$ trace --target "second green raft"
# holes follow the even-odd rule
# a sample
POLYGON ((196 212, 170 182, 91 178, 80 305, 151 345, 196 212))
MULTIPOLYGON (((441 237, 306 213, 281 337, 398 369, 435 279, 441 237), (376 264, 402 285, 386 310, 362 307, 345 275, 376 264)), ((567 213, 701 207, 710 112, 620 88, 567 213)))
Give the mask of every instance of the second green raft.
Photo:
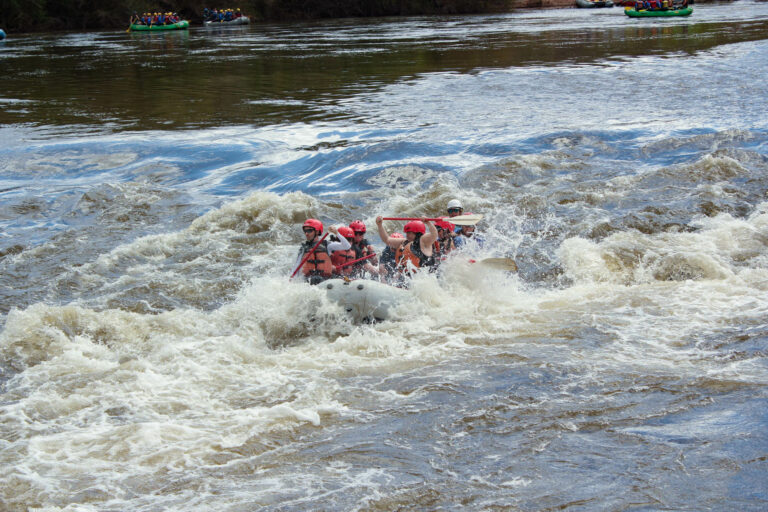
POLYGON ((629 7, 625 9, 625 15, 632 17, 660 17, 683 16, 689 16, 693 11, 692 7, 687 7, 679 9, 671 10, 637 10, 629 7))

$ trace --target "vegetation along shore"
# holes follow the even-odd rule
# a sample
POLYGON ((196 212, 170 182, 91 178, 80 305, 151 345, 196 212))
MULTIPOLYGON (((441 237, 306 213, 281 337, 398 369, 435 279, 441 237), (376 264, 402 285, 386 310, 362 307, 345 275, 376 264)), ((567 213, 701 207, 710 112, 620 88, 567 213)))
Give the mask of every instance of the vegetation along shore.
POLYGON ((150 11, 176 12, 183 18, 195 23, 201 23, 203 8, 239 8, 257 21, 278 21, 329 18, 390 16, 472 14, 505 12, 523 8, 575 7, 575 0, 229 0, 219 5, 209 0, 49 0, 5 0, 0 11, 0 26, 9 32, 39 32, 43 31, 124 28, 132 14, 150 11))

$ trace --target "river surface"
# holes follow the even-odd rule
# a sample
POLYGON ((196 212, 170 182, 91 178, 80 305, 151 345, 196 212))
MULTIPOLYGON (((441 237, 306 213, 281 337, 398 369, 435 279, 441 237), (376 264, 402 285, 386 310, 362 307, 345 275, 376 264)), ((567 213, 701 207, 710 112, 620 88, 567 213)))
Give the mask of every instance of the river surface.
POLYGON ((10 35, 0 50, 0 511, 101 511, 506 510, 767 510, 768 499, 768 2, 697 4, 691 18, 630 19, 619 9, 524 10, 502 15, 330 21, 149 34, 117 32, 10 35), (466 255, 445 262, 441 273, 418 276, 405 303, 385 322, 356 326, 319 288, 287 280, 308 215, 330 224, 364 219, 376 247, 375 216, 441 215, 454 197, 485 218, 478 226, 488 243, 469 257, 514 257, 520 268, 514 275, 466 263, 466 255))

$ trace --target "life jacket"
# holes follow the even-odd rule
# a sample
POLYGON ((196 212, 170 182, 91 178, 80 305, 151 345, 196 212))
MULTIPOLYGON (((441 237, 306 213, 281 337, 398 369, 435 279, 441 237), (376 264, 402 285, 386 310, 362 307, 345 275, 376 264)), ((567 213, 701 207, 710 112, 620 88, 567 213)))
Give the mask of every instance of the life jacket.
POLYGON ((390 246, 386 246, 381 254, 380 260, 380 264, 386 266, 390 270, 394 269, 396 263, 395 256, 395 251, 390 246))
MULTIPOLYGON (((332 264, 331 259, 327 252, 327 244, 324 240, 316 248, 301 268, 303 275, 307 277, 320 275, 325 278, 331 277, 332 273, 332 264)), ((314 246, 316 242, 306 242, 301 245, 300 254, 305 256, 314 246)))
MULTIPOLYGON (((353 243, 352 248, 355 254, 355 259, 357 259, 365 257, 376 253, 374 248, 365 238, 359 244, 353 243)), ((376 256, 359 262, 352 265, 352 268, 360 272, 366 263, 370 263, 374 266, 378 264, 376 256)))
POLYGON ((410 274, 411 269, 417 268, 432 267, 435 265, 435 256, 426 256, 422 251, 420 247, 420 236, 412 242, 406 242, 398 247, 395 258, 399 271, 405 273, 410 274))
MULTIPOLYGON (((355 251, 351 248, 346 250, 338 250, 331 253, 331 261, 333 266, 336 267, 346 264, 355 259, 356 255, 355 251)), ((340 275, 350 275, 353 270, 353 265, 352 265, 339 269, 336 273, 340 275)))

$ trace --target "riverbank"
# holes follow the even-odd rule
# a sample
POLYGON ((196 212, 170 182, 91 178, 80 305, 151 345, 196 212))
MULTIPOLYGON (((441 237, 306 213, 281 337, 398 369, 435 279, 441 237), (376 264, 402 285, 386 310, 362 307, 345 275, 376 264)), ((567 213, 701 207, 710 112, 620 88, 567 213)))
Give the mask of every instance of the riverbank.
MULTIPOLYGON (((575 0, 347 0, 307 2, 303 0, 240 0, 227 2, 227 7, 240 9, 256 21, 282 21, 335 18, 500 13, 523 9, 562 8, 576 7, 575 0)), ((91 30, 124 28, 133 13, 150 12, 176 12, 183 18, 195 24, 202 23, 202 12, 205 7, 218 7, 209 1, 193 0, 162 1, 128 0, 107 5, 96 0, 48 2, 41 0, 11 0, 0 12, 0 26, 10 33, 73 30, 91 30)))

